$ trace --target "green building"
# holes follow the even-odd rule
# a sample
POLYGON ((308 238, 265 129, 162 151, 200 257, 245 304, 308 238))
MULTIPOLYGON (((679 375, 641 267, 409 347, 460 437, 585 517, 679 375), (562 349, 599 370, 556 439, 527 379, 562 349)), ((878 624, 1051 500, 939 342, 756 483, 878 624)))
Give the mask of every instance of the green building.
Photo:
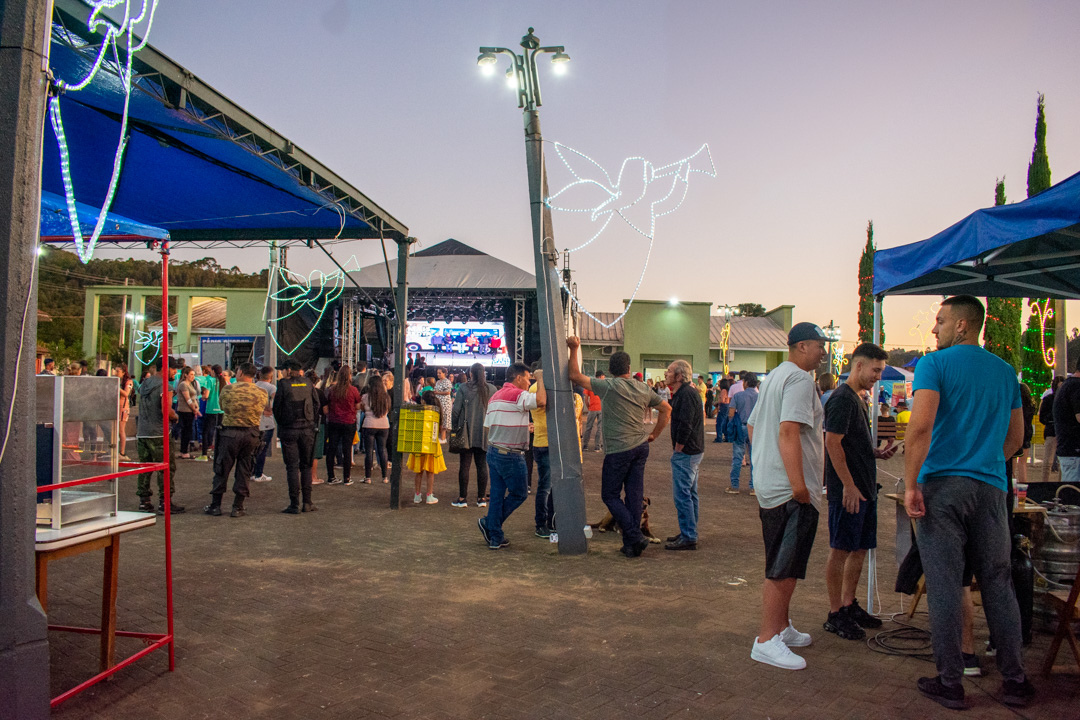
MULTIPOLYGON (((595 319, 582 314, 578 331, 582 342, 584 371, 591 376, 598 368, 606 371, 608 358, 616 351, 626 351, 631 357, 632 372, 644 372, 646 377, 662 377, 667 365, 677 359, 687 359, 696 374, 719 374, 725 369, 721 348, 725 319, 711 314, 712 304, 707 302, 684 302, 635 300, 624 317, 616 322, 619 313, 595 313, 595 319)), ((764 317, 732 317, 728 346, 728 370, 767 373, 785 360, 787 349, 787 333, 792 325, 793 305, 782 305, 766 313, 764 317)))

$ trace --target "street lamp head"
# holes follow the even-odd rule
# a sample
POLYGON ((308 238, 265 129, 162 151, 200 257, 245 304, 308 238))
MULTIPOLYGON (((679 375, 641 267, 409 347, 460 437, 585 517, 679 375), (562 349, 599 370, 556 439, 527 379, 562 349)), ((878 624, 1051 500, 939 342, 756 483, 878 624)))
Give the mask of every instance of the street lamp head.
POLYGON ((477 63, 482 69, 485 69, 496 64, 497 58, 495 53, 487 49, 482 48, 481 53, 478 58, 477 63))
POLYGON ((518 82, 513 67, 507 69, 506 74, 506 81, 507 87, 514 90, 518 90, 518 82))
POLYGON ((551 63, 554 65, 559 66, 569 62, 570 58, 568 54, 563 50, 561 49, 555 53, 551 59, 551 63))
POLYGON ((669 305, 672 306, 676 306, 680 303, 676 297, 672 297, 669 301, 669 305))

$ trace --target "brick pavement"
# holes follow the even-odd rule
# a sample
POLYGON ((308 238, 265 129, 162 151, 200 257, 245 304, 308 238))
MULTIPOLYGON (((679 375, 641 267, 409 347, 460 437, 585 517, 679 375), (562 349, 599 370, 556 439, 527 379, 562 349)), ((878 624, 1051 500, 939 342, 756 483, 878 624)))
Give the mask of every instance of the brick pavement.
MULTIPOLYGON (((915 678, 933 672, 932 665, 917 659, 884 655, 824 632, 827 529, 822 521, 807 580, 798 587, 793 604, 794 624, 814 635, 805 672, 787 672, 750 661, 750 644, 757 630, 763 558, 755 499, 744 495, 725 495, 731 445, 709 444, 701 470, 701 548, 695 553, 670 553, 653 544, 639 561, 622 558, 617 535, 597 534, 586 557, 559 558, 554 545, 533 536, 531 499, 508 521, 509 550, 487 551, 474 524, 481 510, 451 508, 456 491, 456 460, 436 481, 440 504, 389 511, 387 486, 316 487, 317 514, 281 516, 287 498, 280 458, 270 460, 271 483, 255 486, 246 519, 201 515, 210 481, 208 465, 181 461, 177 497, 191 512, 174 520, 177 671, 169 674, 165 653, 149 657, 65 704, 53 716, 65 720, 392 718, 933 718, 949 714, 914 691, 915 678)), ((164 627, 161 533, 160 527, 123 537, 118 618, 121 629, 159 631, 164 627)), ((64 624, 96 624, 101 564, 96 554, 61 561, 51 566, 51 621, 64 624)), ((52 633, 53 694, 72 686, 95 670, 96 637, 52 633)), ((670 498, 669 443, 655 444, 646 477, 654 531, 661 536, 678 532, 670 498)), ((1079 718, 1076 676, 1035 679, 1041 698, 1024 718, 1079 718)), ((899 610, 899 596, 892 592, 894 515, 890 507, 881 508, 881 597, 888 612, 899 610)), ((1018 717, 993 700, 1001 678, 993 671, 987 678, 965 682, 978 718, 1018 717)), ((584 456, 589 518, 600 519, 599 453, 584 456)), ((1038 634, 1027 661, 1036 668, 1049 639, 1038 634)), ((119 638, 118 652, 128 654, 141 645, 119 638)), ((987 635, 981 614, 975 629, 980 645, 987 635)), ((134 509, 133 480, 122 502, 134 509)), ((899 460, 882 466, 898 475, 899 460)), ((404 497, 411 495, 411 476, 406 475, 404 497)))

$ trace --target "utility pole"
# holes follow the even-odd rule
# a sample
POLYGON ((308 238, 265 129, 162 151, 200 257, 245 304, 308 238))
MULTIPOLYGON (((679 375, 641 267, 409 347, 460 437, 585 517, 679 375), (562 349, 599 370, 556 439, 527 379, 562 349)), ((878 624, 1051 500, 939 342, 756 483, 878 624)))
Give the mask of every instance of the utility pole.
MULTIPOLYGON (((394 384, 392 396, 393 404, 391 423, 392 432, 396 432, 399 425, 400 411, 404 402, 405 368, 408 297, 408 278, 407 273, 409 249, 416 240, 410 236, 397 240, 398 250, 397 277, 395 292, 396 296, 396 331, 393 345, 394 363, 394 384)), ((390 480, 390 509, 400 509, 400 490, 403 465, 403 455, 398 448, 397 437, 391 437, 392 449, 391 455, 393 462, 390 480)))
POLYGON ((523 109, 530 205, 532 222, 541 357, 547 400, 546 412, 549 432, 550 463, 553 498, 558 525, 558 547, 560 554, 576 555, 586 553, 588 549, 585 533, 585 503, 573 389, 569 381, 566 336, 562 302, 562 289, 554 242, 550 208, 545 201, 548 191, 538 107, 542 105, 535 57, 541 53, 553 54, 552 61, 557 68, 570 60, 563 46, 542 47, 530 27, 528 34, 521 39, 522 55, 506 48, 481 47, 478 62, 482 69, 491 68, 497 61, 497 54, 510 55, 513 64, 506 78, 516 85, 519 107, 523 109))
POLYGON ((34 373, 37 327, 36 262, 40 220, 40 178, 52 5, 48 0, 3 0, 0 4, 0 114, 0 275, 6 279, 0 288, 1 306, 0 334, 0 405, 5 409, 0 419, 2 455, 0 459, 0 688, 0 717, 39 720, 49 718, 49 653, 46 617, 37 599, 34 586, 35 528, 35 438, 36 392, 34 373))

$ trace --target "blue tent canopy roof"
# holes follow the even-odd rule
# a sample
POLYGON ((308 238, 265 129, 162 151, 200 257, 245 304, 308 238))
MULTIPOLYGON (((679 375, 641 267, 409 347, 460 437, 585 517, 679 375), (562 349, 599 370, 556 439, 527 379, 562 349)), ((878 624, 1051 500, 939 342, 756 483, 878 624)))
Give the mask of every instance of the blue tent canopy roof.
MULTIPOLYGON (((68 241, 73 239, 66 198, 43 190, 41 201, 41 223, 40 232, 41 240, 48 242, 68 241)), ((103 244, 125 240, 133 240, 144 241, 148 239, 164 240, 169 238, 169 233, 165 230, 137 222, 110 211, 107 215, 100 238, 103 244)), ((97 222, 100 210, 81 203, 76 203, 76 210, 81 230, 85 238, 89 238, 97 222)))
MULTIPOLYGON (((120 217, 167 230, 173 242, 244 243, 249 241, 405 237, 407 228, 311 157, 148 45, 136 54, 128 124, 129 141, 112 209, 120 217)), ((60 100, 76 200, 92 208, 104 204, 120 133, 124 92, 115 67, 106 62, 87 88, 62 94, 60 100)), ((76 83, 88 74, 102 39, 86 30, 87 7, 78 0, 57 0, 49 64, 58 79, 76 83)), ((42 190, 63 197, 64 189, 57 141, 50 123, 46 124, 42 176, 42 190)))
POLYGON ((897 294, 966 294, 991 297, 1029 297, 1080 298, 1080 177, 1079 173, 1022 202, 979 210, 927 240, 876 252, 874 258, 874 295, 897 294))

